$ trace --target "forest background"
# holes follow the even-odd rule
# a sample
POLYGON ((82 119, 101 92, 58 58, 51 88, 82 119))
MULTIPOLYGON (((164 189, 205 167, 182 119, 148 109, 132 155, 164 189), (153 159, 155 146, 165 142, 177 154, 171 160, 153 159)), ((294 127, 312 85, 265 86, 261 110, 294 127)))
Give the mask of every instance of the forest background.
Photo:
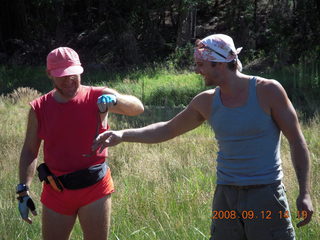
MULTIPOLYGON (((0 15, 0 94, 6 94, 21 86, 34 88, 41 92, 47 92, 51 87, 49 81, 43 81, 45 60, 46 55, 53 49, 60 46, 69 46, 77 51, 85 68, 85 74, 103 72, 107 74, 112 82, 112 73, 123 74, 138 70, 162 66, 176 70, 192 70, 193 62, 193 48, 195 40, 216 33, 228 34, 234 39, 236 47, 243 47, 240 57, 246 73, 258 74, 279 79, 286 89, 290 97, 296 104, 304 107, 317 105, 320 82, 319 72, 320 66, 320 2, 315 0, 147 0, 85 0, 81 1, 71 0, 8 0, 1 2, 0 15)), ((314 106, 302 111, 315 112, 314 106)), ((178 102, 174 105, 185 105, 189 102, 178 102)), ((89 83, 94 84, 98 80, 91 79, 89 83)))
MULTIPOLYGON (((320 2, 315 0, 165 0, 85 0, 81 1, 73 0, 13 0, 2 2, 0 10, 0 64, 12 66, 21 65, 43 65, 48 52, 57 46, 68 46, 77 50, 84 65, 90 70, 109 70, 116 71, 155 64, 171 59, 176 68, 185 68, 192 65, 192 58, 189 54, 196 38, 202 38, 213 33, 222 33, 230 35, 234 39, 236 47, 244 47, 240 57, 247 69, 262 71, 273 70, 301 62, 309 63, 319 61, 320 49, 320 2)), ((10 91, 2 85, 0 92, 10 91)))
MULTIPOLYGON (((162 61, 166 59, 180 48, 186 47, 189 43, 193 44, 194 40, 215 33, 224 33, 233 37, 237 46, 245 47, 241 56, 247 64, 253 61, 268 62, 265 66, 278 68, 290 64, 297 63, 301 57, 306 56, 313 60, 319 56, 320 22, 320 1, 312 0, 192 0, 86 0, 81 1, 73 0, 13 0, 2 2, 0 10, 0 64, 43 64, 44 57, 53 48, 63 45, 77 49, 82 57, 83 62, 87 65, 94 64, 90 67, 112 68, 116 67, 121 68, 162 61)), ((183 67, 191 63, 181 61, 178 66, 183 67)))

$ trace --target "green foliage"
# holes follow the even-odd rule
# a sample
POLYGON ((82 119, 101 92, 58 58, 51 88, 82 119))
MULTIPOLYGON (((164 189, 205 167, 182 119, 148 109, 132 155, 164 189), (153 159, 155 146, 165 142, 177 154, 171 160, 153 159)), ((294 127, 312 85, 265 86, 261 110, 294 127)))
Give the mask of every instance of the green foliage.
POLYGON ((294 104, 303 113, 304 117, 308 118, 316 114, 319 110, 319 103, 320 81, 320 61, 314 61, 314 58, 307 57, 302 59, 301 59, 299 63, 295 65, 283 67, 275 71, 271 71, 265 74, 266 77, 276 79, 283 85, 287 92, 289 97, 294 104))
MULTIPOLYGON (((211 220, 211 205, 215 184, 215 159, 218 146, 213 139, 213 133, 208 125, 203 124, 199 128, 167 142, 160 144, 154 144, 124 143, 109 149, 109 162, 117 191, 112 195, 113 200, 110 240, 195 240, 208 240, 211 220)), ((17 208, 17 202, 14 189, 18 179, 18 161, 24 138, 28 108, 27 102, 34 97, 34 92, 30 92, 16 101, 0 96, 0 127, 1 131, 0 140, 0 223, 1 240, 24 240, 28 239, 41 240, 41 205, 40 200, 41 184, 35 177, 31 187, 31 192, 40 216, 33 217, 33 225, 28 225, 20 219, 17 208)), ((319 163, 320 153, 319 149, 320 119, 319 115, 301 126, 311 153, 312 165, 312 197, 315 209, 315 213, 310 224, 302 228, 296 228, 296 239, 316 240, 320 238, 320 220, 319 215, 320 187, 318 183, 320 175, 319 163)), ((282 157, 285 174, 284 180, 295 227, 298 220, 294 216, 296 209, 295 202, 298 192, 298 186, 290 158, 289 144, 282 140, 282 157)), ((132 126, 128 120, 133 117, 126 117, 120 121, 111 113, 110 118, 112 126, 119 129, 132 126)), ((70 239, 77 240, 83 239, 78 221, 70 239)), ((142 119, 141 124, 156 121, 152 112, 146 122, 142 119)), ((161 116, 163 121, 166 117, 168 109, 163 109, 161 116)), ((42 154, 38 160, 42 162, 42 154)))
POLYGON ((183 47, 177 47, 174 52, 170 54, 166 62, 166 65, 168 65, 169 69, 173 69, 173 70, 177 69, 178 70, 185 69, 194 64, 194 55, 193 57, 194 49, 194 45, 190 43, 188 43, 183 47))
POLYGON ((186 89, 176 89, 169 87, 165 88, 158 89, 148 98, 146 98, 146 103, 153 105, 174 106, 178 103, 183 104, 189 103, 192 99, 199 91, 197 91, 197 89, 192 90, 186 89))
POLYGON ((51 87, 51 83, 46 74, 44 68, 40 67, 27 67, 19 66, 11 67, 3 65, 0 65, 0 94, 6 94, 11 92, 15 89, 19 87, 30 87, 42 92, 48 91, 51 87))
MULTIPOLYGON (((193 42, 195 38, 201 38, 214 33, 223 33, 228 34, 234 38, 236 45, 245 47, 240 57, 244 60, 252 58, 252 52, 264 52, 265 56, 274 59, 274 65, 296 64, 299 58, 319 47, 320 30, 319 5, 315 0, 293 1, 282 0, 278 1, 268 0, 244 1, 184 0, 152 0, 148 1, 138 0, 133 2, 128 0, 120 1, 71 1, 61 0, 57 1, 31 0, 27 3, 23 1, 4 2, 0 11, 0 63, 21 64, 31 64, 38 65, 42 63, 47 53, 55 47, 65 45, 72 47, 79 51, 84 62, 92 64, 100 64, 109 69, 118 68, 128 68, 156 61, 163 62, 169 59, 173 68, 189 67, 191 62, 183 47, 188 48, 188 43, 193 42)), ((319 50, 316 55, 319 59, 319 50)))
POLYGON ((93 74, 90 78, 92 80, 97 80, 94 84, 102 85, 114 88, 123 93, 132 94, 142 99, 145 105, 172 106, 186 106, 192 99, 192 98, 205 89, 203 81, 199 75, 191 72, 177 72, 177 71, 164 68, 148 68, 134 71, 124 74, 114 75, 113 81, 109 78, 104 82, 103 77, 100 73, 93 74))
MULTIPOLYGON (((97 85, 110 87, 115 89, 122 93, 135 95, 142 100, 145 105, 172 106, 186 106, 192 99, 196 95, 206 89, 204 82, 201 76, 189 71, 178 71, 170 64, 170 60, 167 65, 163 65, 158 67, 148 67, 119 73, 106 71, 85 72, 82 76, 82 81, 84 85, 97 85)), ((310 54, 300 59, 300 63, 276 69, 266 66, 263 72, 248 71, 253 75, 260 75, 264 77, 278 80, 285 88, 290 98, 297 107, 308 116, 313 115, 318 109, 320 82, 320 61, 314 60, 317 53, 310 54)), ((47 77, 43 68, 37 67, 16 67, 0 66, 0 94, 7 94, 20 87, 30 87, 44 93, 52 89, 51 82, 47 77)), ((261 52, 256 52, 251 55, 258 58, 262 57, 265 53, 261 52)))

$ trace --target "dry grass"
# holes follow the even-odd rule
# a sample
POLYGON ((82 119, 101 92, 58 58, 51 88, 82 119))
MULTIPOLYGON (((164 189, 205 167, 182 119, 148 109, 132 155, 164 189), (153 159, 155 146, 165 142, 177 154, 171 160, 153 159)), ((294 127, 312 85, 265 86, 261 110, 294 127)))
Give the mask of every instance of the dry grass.
MULTIPOLYGON (((124 143, 108 150, 110 155, 109 161, 116 187, 116 192, 113 196, 113 210, 111 234, 111 239, 135 240, 204 239, 208 239, 211 213, 211 204, 215 183, 215 160, 217 147, 211 130, 206 124, 184 135, 164 143, 151 145, 135 143, 124 143)), ((40 217, 36 217, 33 225, 29 226, 21 222, 18 213, 14 190, 17 181, 18 161, 25 132, 28 107, 27 103, 38 94, 31 90, 30 94, 20 90, 11 95, 0 98, 0 127, 1 131, 0 142, 0 224, 1 240, 11 240, 40 239, 40 217)), ((320 137, 320 118, 316 117, 302 127, 311 152, 312 166, 312 190, 315 212, 312 223, 306 227, 297 230, 297 239, 320 239, 318 206, 320 197, 320 187, 318 183, 320 179, 319 163, 320 151, 319 141, 320 137)), ((297 195, 297 182, 290 158, 290 153, 287 141, 283 138, 282 145, 282 157, 285 176, 284 181, 287 189, 288 197, 292 212, 296 211, 295 206, 295 199, 297 195)), ((35 178, 32 187, 32 192, 40 213, 41 213, 39 198, 41 185, 35 178)), ((111 116, 112 125, 116 128, 129 127, 131 123, 124 118, 118 123, 115 118, 111 116)), ((78 223, 73 233, 72 239, 81 239, 81 233, 78 223)))

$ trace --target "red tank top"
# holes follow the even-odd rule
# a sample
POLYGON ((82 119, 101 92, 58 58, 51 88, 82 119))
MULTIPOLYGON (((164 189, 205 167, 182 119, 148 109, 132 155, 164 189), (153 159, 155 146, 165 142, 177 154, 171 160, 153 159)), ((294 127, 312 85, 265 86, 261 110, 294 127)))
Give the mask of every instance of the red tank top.
POLYGON ((60 103, 55 100, 53 96, 54 90, 36 99, 30 103, 36 114, 38 122, 38 137, 44 141, 43 149, 44 151, 44 161, 55 175, 60 175, 83 169, 96 164, 104 162, 107 155, 107 149, 101 153, 95 152, 89 157, 83 156, 91 153, 91 146, 97 133, 100 133, 110 128, 103 128, 100 118, 97 105, 97 99, 102 93, 103 88, 83 86, 81 86, 76 96, 66 103, 60 103))

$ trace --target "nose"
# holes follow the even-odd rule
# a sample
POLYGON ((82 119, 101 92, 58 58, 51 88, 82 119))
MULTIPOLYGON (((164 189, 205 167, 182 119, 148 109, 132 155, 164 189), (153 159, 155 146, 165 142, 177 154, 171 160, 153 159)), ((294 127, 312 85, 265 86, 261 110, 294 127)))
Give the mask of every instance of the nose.
POLYGON ((65 83, 63 84, 69 84, 73 82, 72 77, 71 79, 68 75, 67 77, 65 77, 63 82, 65 83))
POLYGON ((73 76, 66 76, 62 79, 64 80, 62 81, 64 86, 69 86, 73 84, 73 82, 77 79, 73 76))

